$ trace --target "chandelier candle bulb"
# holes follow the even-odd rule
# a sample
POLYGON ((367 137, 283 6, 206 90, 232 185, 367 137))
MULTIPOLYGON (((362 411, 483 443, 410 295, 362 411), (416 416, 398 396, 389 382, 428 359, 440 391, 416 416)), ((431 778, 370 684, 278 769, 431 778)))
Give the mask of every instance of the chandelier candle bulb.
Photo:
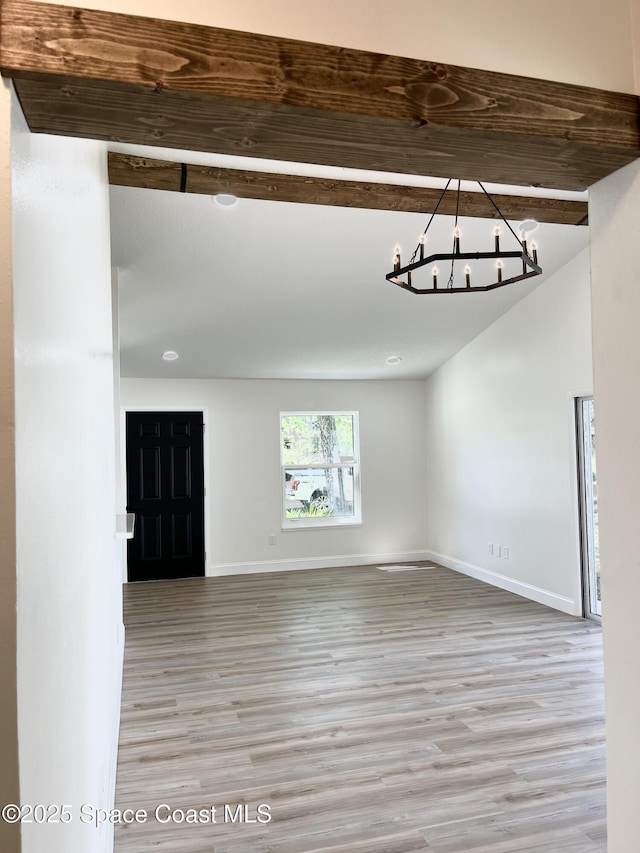
POLYGON ((497 274, 497 279, 499 283, 502 281, 502 277, 503 263, 500 259, 496 262, 497 274))
POLYGON ((500 227, 496 224, 493 231, 495 243, 495 252, 499 252, 500 250, 499 240, 501 231, 500 232, 500 227))
POLYGON ((466 284, 467 288, 471 286, 470 278, 471 270, 470 266, 467 264, 464 269, 466 284))
POLYGON ((438 286, 437 282, 438 272, 438 267, 434 266, 432 270, 433 282, 433 286, 435 290, 438 286))
POLYGON ((460 251, 460 230, 457 225, 454 230, 454 253, 459 255, 460 251))
POLYGON ((420 260, 424 260, 424 256, 425 238, 424 234, 422 234, 419 239, 419 252, 420 260))
POLYGON ((538 261, 537 252, 537 243, 534 241, 532 241, 531 246, 531 251, 532 249, 534 263, 536 263, 536 265, 538 261))
POLYGON ((400 249, 399 245, 396 245, 394 252, 394 268, 396 271, 400 269, 401 264, 400 249))

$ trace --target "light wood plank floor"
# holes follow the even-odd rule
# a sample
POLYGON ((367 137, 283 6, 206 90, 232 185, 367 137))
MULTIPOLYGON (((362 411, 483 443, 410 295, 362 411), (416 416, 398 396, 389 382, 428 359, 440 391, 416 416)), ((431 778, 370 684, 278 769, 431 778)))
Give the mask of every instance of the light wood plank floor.
POLYGON ((127 633, 117 806, 152 809, 162 802, 174 809, 218 807, 216 825, 162 825, 153 820, 143 825, 116 829, 116 853, 313 853, 462 853, 602 853, 606 850, 602 665, 600 627, 559 613, 439 567, 401 574, 360 567, 129 585, 124 589, 127 633), (252 818, 259 803, 271 806, 270 824, 223 823, 222 805, 247 804, 252 818))

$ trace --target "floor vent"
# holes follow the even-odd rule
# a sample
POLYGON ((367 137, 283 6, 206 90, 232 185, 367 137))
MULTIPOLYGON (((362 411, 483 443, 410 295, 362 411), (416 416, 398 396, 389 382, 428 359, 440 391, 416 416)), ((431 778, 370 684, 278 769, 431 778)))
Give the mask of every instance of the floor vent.
POLYGON ((435 564, 428 564, 424 565, 385 565, 375 567, 379 570, 387 572, 403 572, 418 571, 426 569, 435 568, 435 564))

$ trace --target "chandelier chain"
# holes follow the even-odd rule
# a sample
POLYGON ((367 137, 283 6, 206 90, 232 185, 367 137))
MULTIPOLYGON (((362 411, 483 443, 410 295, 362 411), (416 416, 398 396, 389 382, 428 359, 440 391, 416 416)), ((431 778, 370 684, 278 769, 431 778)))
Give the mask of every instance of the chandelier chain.
MULTIPOLYGON (((453 180, 450 178, 442 191, 441 195, 431 216, 427 225, 422 233, 421 237, 425 237, 442 201, 444 198, 451 182, 453 180)), ((415 249, 411 258, 410 263, 413 263, 415 260, 419 249, 420 241, 415 249)))
POLYGON ((518 237, 513 229, 505 218, 501 211, 491 196, 480 181, 478 181, 478 184, 497 212, 502 220, 518 242, 521 242, 520 238, 518 237))
MULTIPOLYGON (((456 206, 454 227, 453 246, 452 254, 455 255, 457 231, 458 224, 461 181, 459 178, 456 197, 456 206)), ((454 280, 454 272, 455 258, 452 256, 450 275, 447 286, 449 288, 453 288, 454 280)))

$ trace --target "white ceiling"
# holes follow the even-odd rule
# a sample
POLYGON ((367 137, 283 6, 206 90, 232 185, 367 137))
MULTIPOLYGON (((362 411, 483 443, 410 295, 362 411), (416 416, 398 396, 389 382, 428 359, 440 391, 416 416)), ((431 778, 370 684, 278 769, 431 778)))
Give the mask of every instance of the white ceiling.
MULTIPOLYGON (((407 260, 428 220, 425 215, 326 207, 241 199, 233 208, 221 208, 207 196, 117 187, 111 187, 112 261, 119 268, 121 356, 123 377, 365 379, 414 378, 426 376, 464 346, 588 244, 588 228, 541 224, 535 235, 544 276, 485 293, 416 296, 385 281, 396 242, 407 260), (161 353, 172 348, 181 355, 176 362, 163 361, 161 353), (384 362, 391 355, 401 356, 401 363, 390 367, 384 362)), ((493 221, 470 219, 461 221, 462 250, 490 250, 493 245, 493 221)), ((450 245, 453 220, 438 216, 430 230, 431 246, 450 245)), ((120 150, 180 160, 180 152, 169 152, 118 146, 120 150)), ((187 162, 201 162, 204 155, 188 153, 187 162)), ((253 162, 252 168, 264 169, 266 164, 253 162)), ((219 161, 207 154, 205 162, 219 161)))

